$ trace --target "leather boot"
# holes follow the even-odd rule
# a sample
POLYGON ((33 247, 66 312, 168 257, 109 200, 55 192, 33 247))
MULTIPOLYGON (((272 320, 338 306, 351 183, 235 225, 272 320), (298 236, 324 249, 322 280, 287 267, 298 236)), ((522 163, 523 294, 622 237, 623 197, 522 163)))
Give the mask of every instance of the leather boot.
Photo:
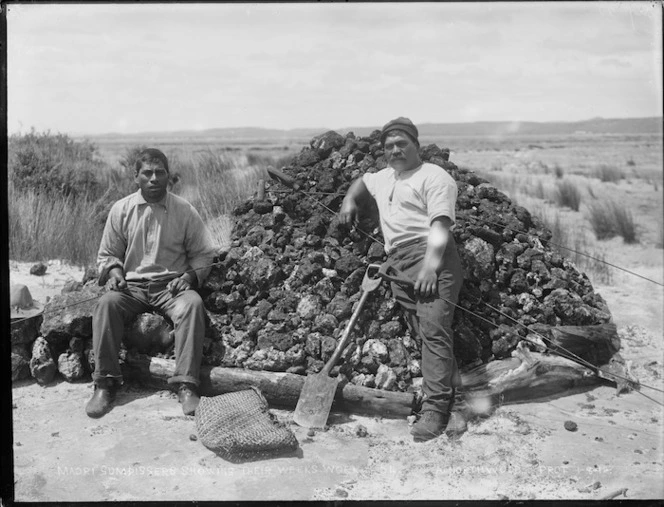
POLYGON ((423 442, 437 437, 441 435, 445 429, 447 416, 440 412, 427 410, 422 412, 420 418, 413 426, 411 430, 415 442, 423 442))
POLYGON ((95 381, 94 393, 92 397, 86 405, 86 412, 89 417, 93 418, 97 418, 101 417, 111 410, 113 402, 115 398, 117 387, 115 379, 111 378, 100 378, 95 381))
POLYGON ((182 406, 183 413, 186 415, 194 415, 197 407, 200 401, 200 398, 197 391, 197 387, 193 384, 189 383, 181 383, 178 389, 178 399, 182 406))
POLYGON ((467 422, 470 418, 470 410, 465 398, 465 394, 459 390, 455 390, 453 399, 450 405, 450 417, 445 432, 448 438, 457 438, 467 431, 467 422))

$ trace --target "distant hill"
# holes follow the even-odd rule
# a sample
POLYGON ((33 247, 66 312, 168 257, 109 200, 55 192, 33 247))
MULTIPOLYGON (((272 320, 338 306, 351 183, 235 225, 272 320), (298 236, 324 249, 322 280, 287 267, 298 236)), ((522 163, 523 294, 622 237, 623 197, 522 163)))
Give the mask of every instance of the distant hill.
MULTIPOLYGON (((612 119, 596 118, 575 122, 506 122, 432 123, 419 124, 418 128, 421 136, 476 136, 480 137, 495 136, 596 134, 661 134, 663 130, 663 120, 660 116, 646 118, 624 118, 612 119)), ((207 138, 214 139, 225 139, 230 141, 251 140, 262 140, 309 139, 328 130, 335 130, 342 134, 353 131, 356 135, 365 136, 382 127, 375 127, 313 128, 304 128, 284 130, 255 127, 219 128, 196 131, 148 132, 133 134, 108 133, 103 135, 85 136, 90 138, 121 139, 140 139, 145 138, 202 140, 207 138)))
MULTIPOLYGON (((608 119, 598 118, 583 121, 573 122, 483 122, 457 123, 426 123, 418 125, 420 136, 442 137, 457 136, 479 136, 542 135, 603 134, 654 134, 663 132, 663 117, 645 118, 608 119)), ((366 135, 376 128, 363 128, 347 129, 358 135, 366 135)))

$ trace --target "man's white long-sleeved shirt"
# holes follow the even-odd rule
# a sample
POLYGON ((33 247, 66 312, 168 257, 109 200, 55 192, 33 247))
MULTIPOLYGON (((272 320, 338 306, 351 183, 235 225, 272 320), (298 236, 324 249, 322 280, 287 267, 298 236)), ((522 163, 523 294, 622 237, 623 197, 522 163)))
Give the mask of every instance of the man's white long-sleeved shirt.
POLYGON ((118 201, 112 206, 106 222, 97 258, 98 267, 101 274, 99 283, 104 283, 112 266, 123 267, 126 280, 153 280, 172 277, 193 269, 197 276, 200 287, 209 273, 216 250, 209 232, 195 208, 186 200, 169 192, 160 202, 148 203, 138 191, 118 201))

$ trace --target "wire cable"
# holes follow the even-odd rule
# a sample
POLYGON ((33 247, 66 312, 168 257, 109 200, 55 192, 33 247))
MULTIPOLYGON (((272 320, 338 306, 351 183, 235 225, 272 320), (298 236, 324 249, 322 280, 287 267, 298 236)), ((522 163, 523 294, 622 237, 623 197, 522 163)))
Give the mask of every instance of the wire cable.
MULTIPOLYGON (((652 279, 628 269, 573 248, 548 240, 544 240, 529 232, 509 227, 508 225, 471 215, 461 215, 457 218, 461 220, 469 219, 488 224, 498 226, 516 233, 524 234, 532 237, 536 237, 546 244, 555 246, 560 248, 604 264, 655 284, 664 287, 664 283, 652 279)), ((331 192, 305 191, 301 189, 296 190, 309 197, 335 215, 337 213, 313 197, 314 194, 320 195, 337 196, 346 195, 338 192, 331 192)), ((288 193, 293 191, 293 189, 270 189, 269 192, 280 193, 288 193)), ((384 244, 363 230, 356 228, 360 233, 381 244, 384 244)))
MULTIPOLYGON (((48 309, 38 314, 39 316, 61 311, 67 308, 71 307, 98 299, 103 296, 106 292, 86 299, 80 300, 69 304, 48 309)), ((187 272, 197 271, 207 269, 223 263, 222 260, 202 267, 187 270, 187 272)), ((139 287, 146 287, 160 280, 147 280, 134 284, 139 287)), ((22 322, 36 317, 37 315, 35 316, 12 319, 10 324, 15 325, 22 322)), ((174 279, 185 273, 175 273, 172 279, 174 279)))
MULTIPOLYGON (((634 384, 634 380, 628 378, 614 373, 607 372, 587 361, 562 346, 557 344, 545 336, 538 332, 529 328, 524 324, 495 308, 485 302, 480 300, 475 301, 483 304, 491 309, 508 318, 532 333, 556 347, 556 349, 549 349, 551 352, 578 363, 579 364, 594 371, 596 375, 598 371, 605 375, 614 377, 625 381, 630 384, 634 384)), ((470 310, 453 303, 447 299, 443 298, 447 302, 464 311, 471 314, 497 328, 496 324, 470 310)), ((297 190, 308 197, 331 213, 336 214, 333 210, 301 189, 297 190)), ((355 227, 358 231, 380 244, 385 245, 383 243, 358 227, 355 227)), ((639 383, 638 385, 652 389, 659 392, 664 392, 655 387, 639 383)), ((539 346, 540 344, 524 338, 524 340, 539 346)), ((651 398, 637 390, 636 391, 650 399, 651 398)), ((661 404, 657 400, 651 399, 656 403, 661 404)))

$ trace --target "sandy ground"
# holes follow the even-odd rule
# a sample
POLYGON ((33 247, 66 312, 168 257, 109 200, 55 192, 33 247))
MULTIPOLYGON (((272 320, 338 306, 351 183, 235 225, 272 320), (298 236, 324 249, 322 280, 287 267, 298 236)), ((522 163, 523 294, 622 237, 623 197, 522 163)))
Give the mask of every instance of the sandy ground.
MULTIPOLYGON (((491 417, 471 423, 469 431, 457 442, 443 436, 422 444, 412 443, 407 420, 391 420, 332 413, 329 430, 311 435, 293 423, 291 427, 301 446, 293 455, 238 464, 223 460, 195 439, 194 417, 184 417, 173 394, 125 386, 114 409, 99 421, 86 417, 84 407, 93 390, 90 382, 70 383, 59 381, 43 388, 31 380, 12 386, 15 501, 265 500, 422 499, 599 499, 623 491, 616 499, 663 499, 664 394, 647 388, 618 396, 613 387, 601 386, 540 401, 499 407, 491 417), (575 432, 564 429, 566 420, 578 424, 575 432), (366 429, 366 436, 357 435, 361 425, 366 429)), ((664 389, 662 304, 662 286, 621 273, 610 286, 595 286, 608 302, 622 337, 623 355, 642 384, 664 389)), ((11 262, 11 283, 27 283, 34 298, 42 302, 58 293, 66 281, 82 279, 83 270, 54 262, 43 277, 28 275, 30 264, 11 262)), ((643 262, 629 252, 622 253, 636 272, 662 282, 662 250, 642 253, 643 262)), ((282 422, 292 422, 291 411, 272 410, 282 422)))

